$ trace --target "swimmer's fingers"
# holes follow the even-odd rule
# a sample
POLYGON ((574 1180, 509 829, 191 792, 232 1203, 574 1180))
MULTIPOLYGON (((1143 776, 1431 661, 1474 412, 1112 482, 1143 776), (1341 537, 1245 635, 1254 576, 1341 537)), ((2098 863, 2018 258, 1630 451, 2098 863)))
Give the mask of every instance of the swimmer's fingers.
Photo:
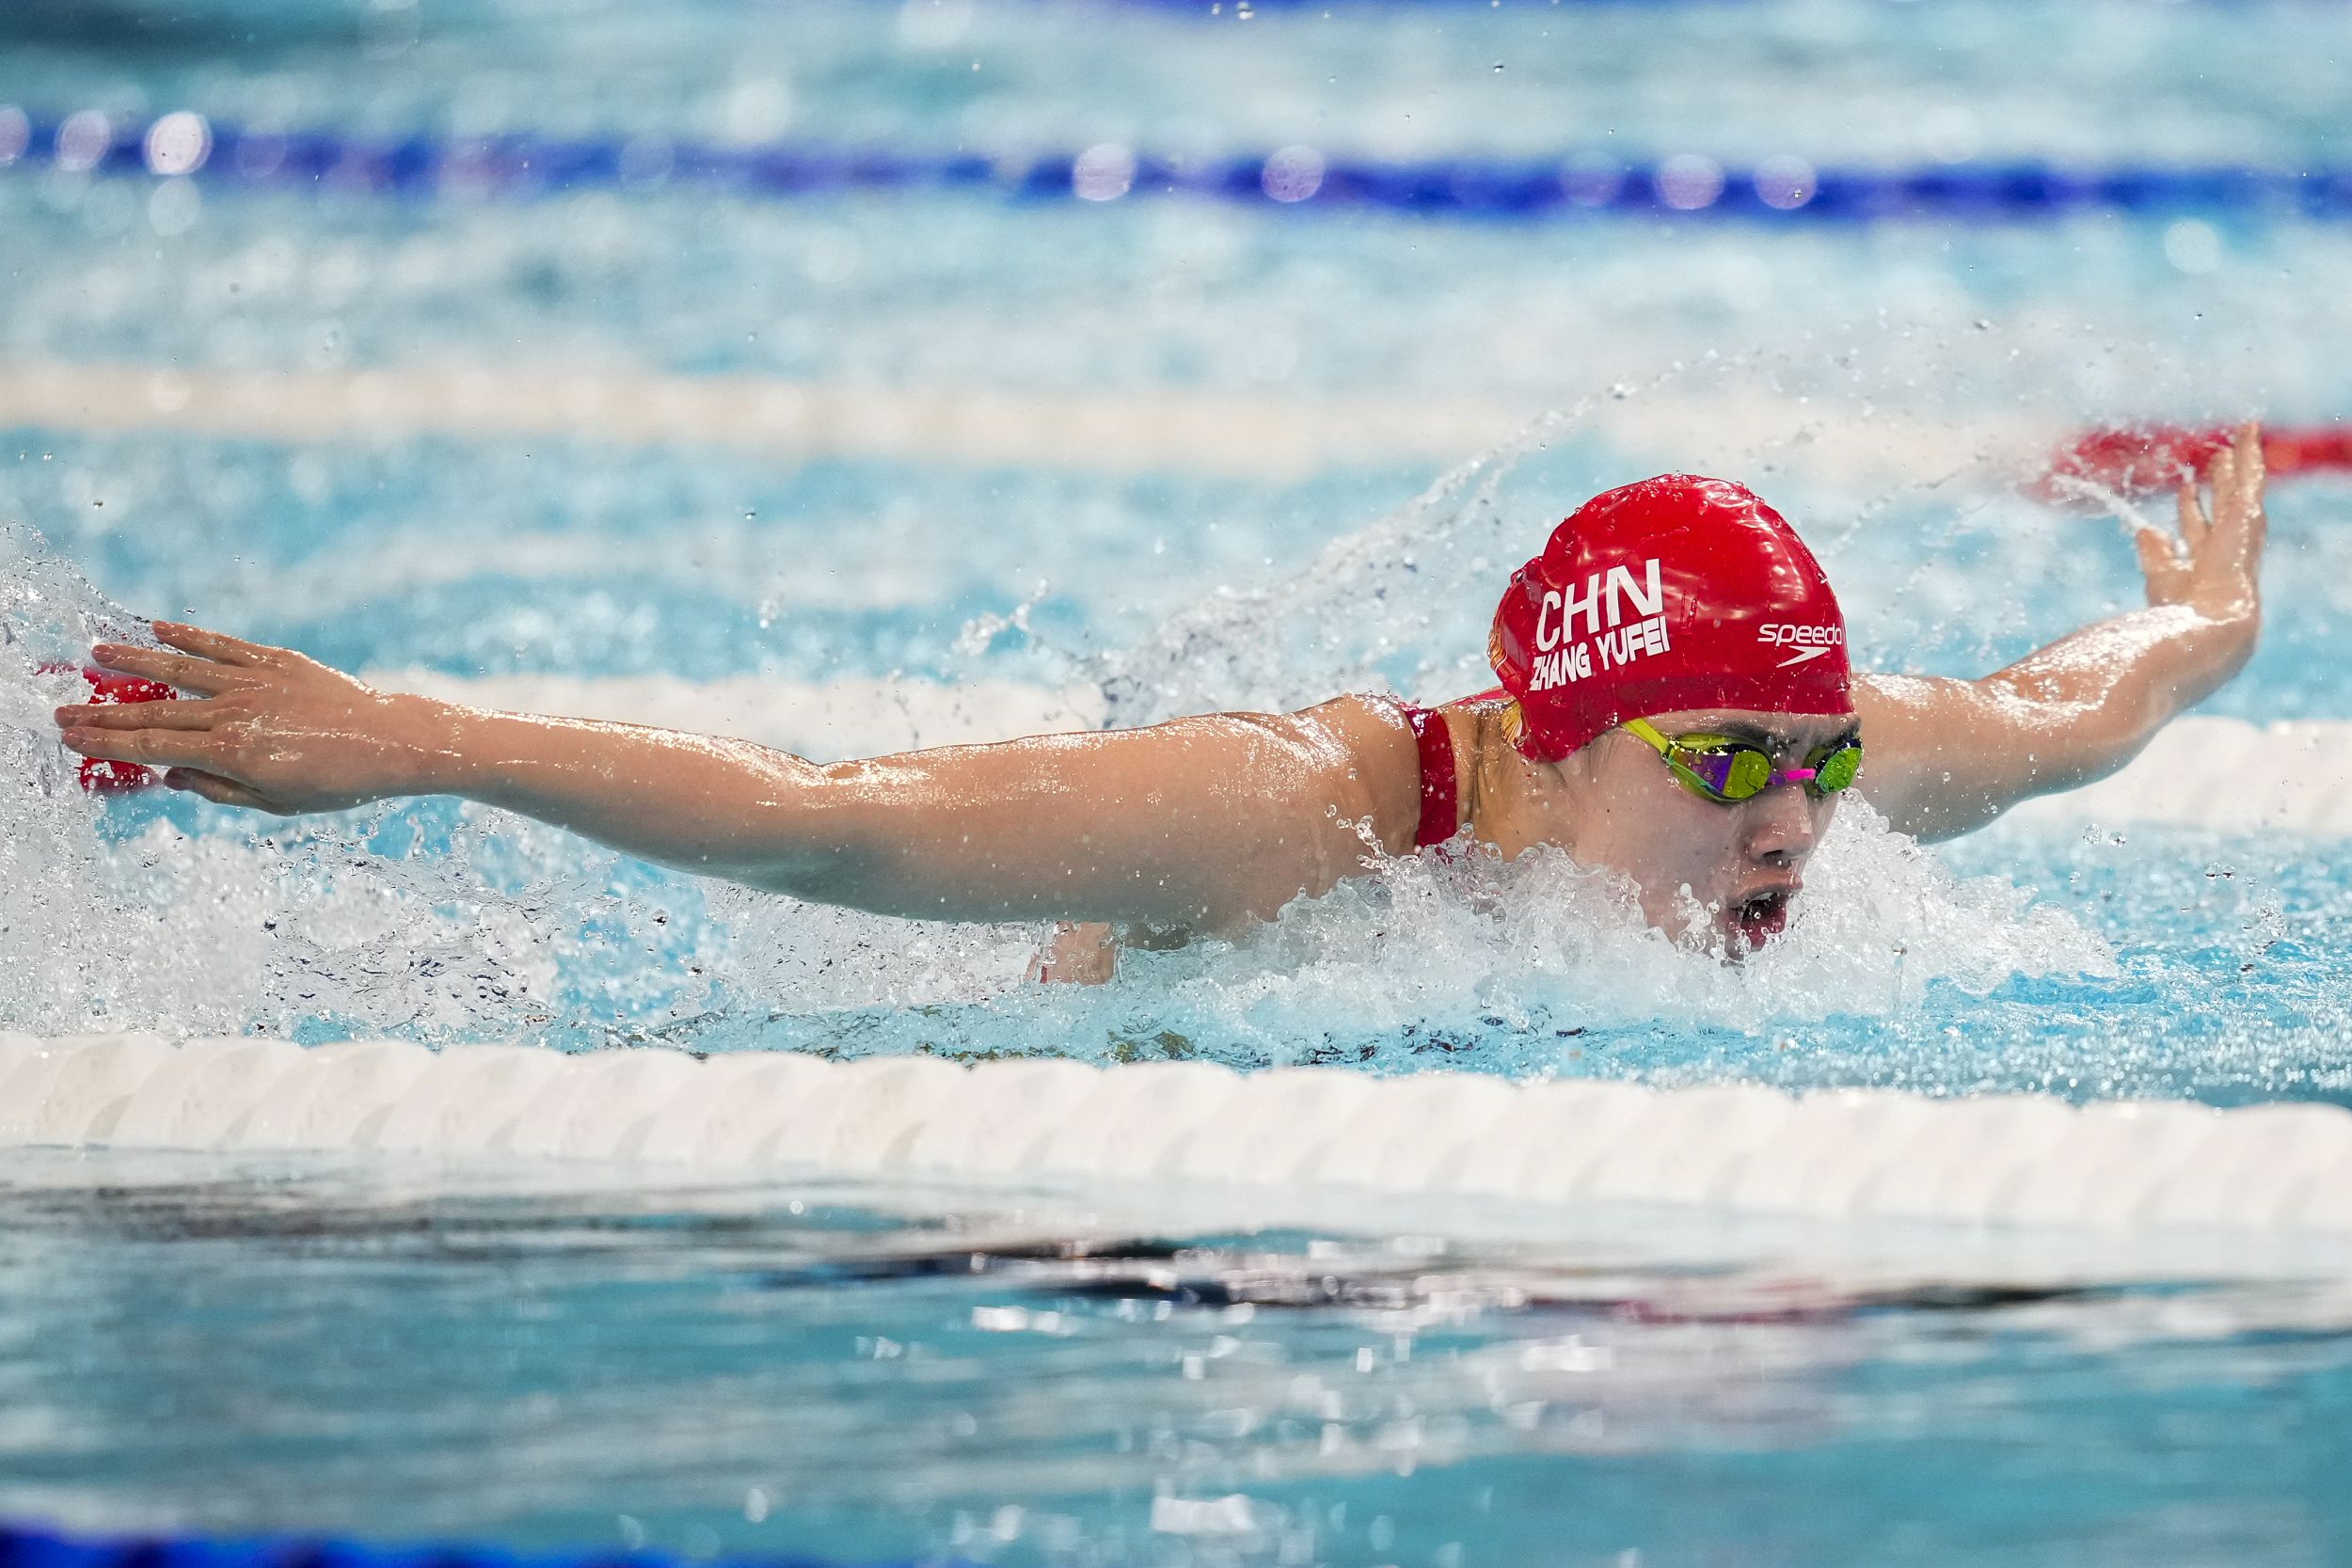
MULTIPOLYGON (((2241 512, 2244 484, 2243 451, 2234 446, 2215 455, 2208 476, 2207 515, 2210 531, 2215 529, 2226 530, 2241 512)), ((2201 549, 2204 539, 2198 542, 2201 549)))
POLYGON ((2152 604, 2189 603, 2213 618, 2257 624, 2260 608, 2258 575, 2267 527, 2263 502, 2265 474, 2259 425, 2249 420, 2234 433, 2231 448, 2214 455, 2207 471, 2210 497, 2201 502, 2195 483, 2185 481, 2177 496, 2182 550, 2159 549, 2144 530, 2137 541, 2152 604))
POLYGON ((220 717, 219 705, 208 701, 157 701, 126 705, 72 705, 56 709, 55 719, 61 728, 121 730, 147 728, 177 730, 208 730, 220 717))
POLYGON ((100 644, 92 649, 92 660, 100 669, 148 678, 206 697, 250 687, 254 677, 241 669, 175 653, 114 644, 100 644))
POLYGON ((2192 555, 2201 546, 2209 531, 2210 526, 2195 479, 2183 480, 2177 494, 2179 540, 2192 555))
POLYGON ((2249 566, 2258 558, 2266 534, 2266 516, 2264 504, 2266 486, 2266 468, 2259 423, 2249 420, 2236 431, 2233 448, 2233 490, 2226 507, 2217 496, 2217 521, 2229 523, 2239 550, 2240 564, 2249 566))
POLYGON ((157 621, 151 624, 158 641, 220 664, 256 668, 278 667, 291 657, 288 650, 255 643, 184 624, 157 621))
POLYGON ((110 730, 76 726, 64 729, 59 738, 67 748, 86 757, 163 768, 179 766, 217 767, 227 758, 230 751, 224 738, 215 732, 159 729, 110 730))
POLYGON ((2249 421, 2235 431, 2232 450, 2216 455, 2210 472, 2212 490, 2208 531, 2193 539, 2193 558, 2209 589, 2234 603, 2251 594, 2266 535, 2264 495, 2266 479, 2259 425, 2249 421))
POLYGON ((2152 606, 2182 602, 2189 595, 2191 573, 2211 530, 2194 476, 2183 480, 2176 492, 2177 533, 2168 533, 2153 525, 2141 526, 2136 532, 2135 539, 2152 606))
POLYGON ((281 816, 293 814, 250 787, 226 777, 189 768, 170 768, 162 774, 162 782, 169 788, 195 794, 214 803, 248 808, 281 816))
POLYGON ((2192 477, 2183 480, 2177 493, 2179 539, 2191 558, 2202 547, 2210 530, 2210 521, 2202 502, 2196 479, 2192 477))
MULTIPOLYGON (((2177 603, 2183 596, 2189 569, 2179 542, 2159 528, 2148 525, 2136 531, 2135 543, 2152 605, 2177 603)), ((2193 485, 2184 483, 2180 494, 2184 535, 2187 532, 2189 515, 2197 507, 2193 485)))

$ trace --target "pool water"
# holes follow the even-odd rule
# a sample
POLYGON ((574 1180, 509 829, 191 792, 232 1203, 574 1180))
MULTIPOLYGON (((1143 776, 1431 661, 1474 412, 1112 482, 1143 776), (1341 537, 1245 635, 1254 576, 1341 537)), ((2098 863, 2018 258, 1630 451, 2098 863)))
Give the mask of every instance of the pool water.
POLYGON ((1621 1215, 1534 1245, 1292 1232, 1171 1238, 1104 1227, 1037 1200, 954 1199, 954 1218, 904 1218, 908 1196, 823 1185, 672 1188, 629 1173, 563 1186, 512 1168, 117 1156, 101 1176, 69 1156, 12 1161, 0 1301, 11 1418, 0 1433, 8 1505, 83 1529, 309 1530, 389 1539, 488 1536, 521 1546, 997 1562, 1939 1562, 2330 1561, 2346 1544, 2338 1484, 2352 1382, 2341 1281, 2165 1279, 2136 1286, 1978 1288, 1889 1270, 1844 1283, 1822 1275, 1820 1243, 1621 1215))
MULTIPOLYGON (((832 695, 802 750, 841 755, 846 733, 938 734, 933 689, 1072 693, 1114 722, 1386 684, 1427 699, 1473 689, 1495 582, 1583 494, 1670 467, 1734 472, 1800 522, 1839 583, 1865 666, 1974 673, 2138 599, 2125 519, 2034 499, 2034 459, 2089 424, 2153 418, 2330 421, 2352 404, 2352 228, 2290 214, 2081 214, 1849 226, 1575 213, 1526 223, 1134 197, 1104 202, 848 188, 780 201, 659 183, 514 199, 87 173, 34 157, 1 166, 0 1028, 879 1053, 1037 1054, 1715 1083, 2351 1104, 2352 847, 2337 837, 2044 816, 1923 853, 1848 807, 1789 939, 1739 972, 1668 949, 1565 862, 1394 865, 1237 943, 1136 956, 1099 991, 1024 985, 1041 930, 887 923, 703 884, 448 800, 263 824, 182 799, 85 799, 40 726, 66 687, 34 669, 148 615, 181 615, 365 671, 466 681, 674 677, 687 695, 743 678, 832 695), (169 387, 274 372, 349 386, 647 387, 710 379, 820 406, 987 394, 1022 416, 999 446, 635 438, 609 414, 512 431, 341 413, 303 433, 172 422, 169 387), (1401 409, 1473 436, 1279 450, 1257 437, 1302 410, 1401 409), (57 371, 132 373, 137 398, 33 397, 57 371), (1120 441, 1050 438, 1073 405, 1128 411, 1120 441)), ((1041 1563, 2328 1562, 2352 1556, 2341 1265, 2241 1259, 2217 1237, 2096 1271, 1995 1269, 1983 1237, 1885 1236, 1903 1268, 1857 1271, 1851 1238, 1649 1215, 1557 1215, 1495 1242, 1383 1219, 1313 1235, 1114 1218, 1081 1195, 710 1182, 464 1164, 0 1152, 0 1515, 73 1527, 1041 1563)), ((150 19, 41 1, 0 20, 1 101, 133 123, 178 108, 267 130, 812 142, 1010 157, 1109 145, 1211 158, 1307 146, 1351 157, 1800 158, 1823 167, 2041 162, 2305 166, 2335 159, 2345 16, 2300 4, 1268 5, 1258 13, 1043 0, 631 8, 583 0, 194 1, 150 19)), ((2208 712, 2252 721, 2352 719, 2352 545, 2344 483, 2278 486, 2263 648, 2208 712)), ((964 697, 954 724, 1002 733, 1005 713, 964 697)))

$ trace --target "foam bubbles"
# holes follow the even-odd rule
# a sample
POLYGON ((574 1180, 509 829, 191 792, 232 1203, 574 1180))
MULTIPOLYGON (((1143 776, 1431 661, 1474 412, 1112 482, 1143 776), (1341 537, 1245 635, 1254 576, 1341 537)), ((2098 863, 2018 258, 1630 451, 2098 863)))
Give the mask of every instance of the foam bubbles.
MULTIPOLYGON (((1124 951, 1109 986, 1035 988, 1004 984, 1012 949, 993 953, 993 985, 960 966, 982 958, 978 928, 893 927, 843 915, 832 934, 873 957, 887 935, 905 944, 930 989, 926 1005, 908 1014, 852 1008, 821 1028, 789 1027, 793 1042, 849 1056, 921 1048, 961 1055, 1073 1054, 1099 1059, 1196 1056, 1243 1067, 1344 1062, 1390 1072, 1434 1065, 1512 1073, 1602 1073, 1671 1081, 1721 1074, 1724 1044, 1765 1045, 1836 1017, 1847 1040, 1862 1020, 1915 1017, 1958 993, 1981 996, 2020 978, 2107 979, 2119 972, 2111 947, 2072 916, 1999 875, 1961 879, 1859 801, 1846 800, 1824 842, 1788 932, 1742 963, 1672 942, 1642 921, 1629 887, 1544 847, 1508 863, 1482 851, 1383 859, 1322 898, 1298 900, 1239 942, 1200 942, 1172 952, 1124 951)), ((1797 1081, 1850 1081, 1859 1066, 1850 1054, 1837 1061, 1770 1063, 1766 1076, 1797 1081)), ((847 1006, 859 987, 835 975, 827 1001, 847 1006)), ((803 953, 799 979, 809 981, 813 954, 803 953)))
POLYGON ((40 673, 42 665, 77 663, 94 640, 153 644, 143 626, 107 603, 24 529, 0 530, 0 1028, 42 1034, 104 1029, 231 1035, 253 1031, 310 1039, 357 1032, 392 1033, 431 1041, 516 1035, 607 1021, 693 990, 701 966, 690 942, 643 940, 645 927, 670 920, 658 897, 631 896, 632 873, 614 856, 500 813, 430 800, 285 823, 156 793, 103 800, 78 787, 75 760, 56 743, 49 709, 87 694, 76 675, 40 673))

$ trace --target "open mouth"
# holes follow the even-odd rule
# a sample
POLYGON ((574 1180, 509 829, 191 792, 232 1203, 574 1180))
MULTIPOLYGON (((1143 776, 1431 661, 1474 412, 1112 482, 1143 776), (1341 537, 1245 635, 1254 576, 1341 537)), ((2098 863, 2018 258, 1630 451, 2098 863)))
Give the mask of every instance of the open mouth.
POLYGON ((1786 930, 1795 889, 1779 888, 1757 891, 1734 904, 1726 911, 1735 951, 1754 951, 1786 930))

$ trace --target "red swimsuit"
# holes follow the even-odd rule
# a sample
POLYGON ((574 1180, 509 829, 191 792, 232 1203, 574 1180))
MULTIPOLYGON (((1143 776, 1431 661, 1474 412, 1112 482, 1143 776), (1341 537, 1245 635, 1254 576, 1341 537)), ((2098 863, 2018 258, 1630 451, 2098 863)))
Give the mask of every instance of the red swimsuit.
MULTIPOLYGON (((1416 739, 1419 752, 1421 816, 1415 841, 1416 849, 1442 844, 1454 838, 1461 826, 1455 753, 1450 729, 1438 710, 1400 701, 1398 705, 1416 739)), ((1462 701, 1476 702, 1508 695, 1499 687, 1462 701)))

